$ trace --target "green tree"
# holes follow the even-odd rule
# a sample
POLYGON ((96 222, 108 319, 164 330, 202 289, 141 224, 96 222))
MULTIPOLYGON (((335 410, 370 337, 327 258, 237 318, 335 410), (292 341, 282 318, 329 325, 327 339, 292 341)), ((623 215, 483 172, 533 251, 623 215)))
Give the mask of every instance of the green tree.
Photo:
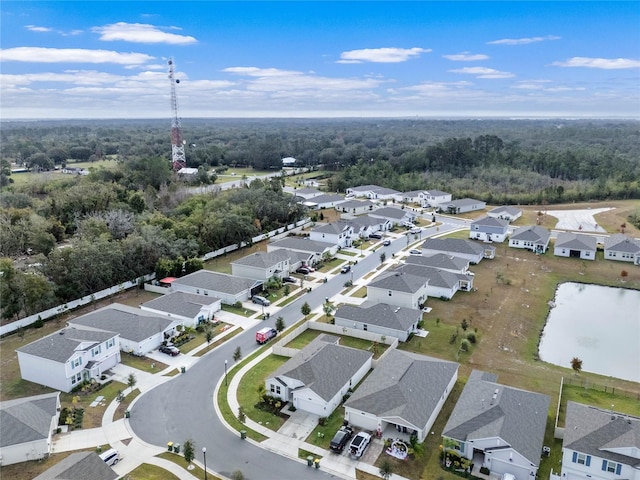
POLYGON ((127 378, 127 384, 129 387, 131 392, 132 391, 133 391, 134 386, 137 384, 137 379, 135 374, 134 373, 130 373, 127 378))
POLYGON ((325 301, 323 304, 323 310, 328 319, 329 318, 330 318, 334 310, 334 308, 332 304, 328 301, 325 301))
POLYGON ((386 254, 385 252, 381 252, 380 255, 379 254, 381 264, 383 264, 385 262, 386 258, 386 254))
POLYGON ((393 474, 392 466, 390 462, 388 460, 384 460, 380 466, 379 475, 385 480, 389 480, 393 474))
POLYGON ((239 345, 234 351, 233 356, 233 360, 237 362, 238 361, 242 358, 242 353, 241 348, 239 345))
POLYGON ((282 332, 285 328, 285 324, 284 320, 282 316, 278 316, 275 322, 275 327, 278 332, 282 332))
POLYGON ((195 456, 195 442, 191 439, 189 439, 184 442, 183 447, 183 451, 184 457, 187 463, 190 464, 194 460, 195 456))
POLYGON ((210 344, 211 340, 214 338, 214 334, 213 330, 209 327, 208 326, 205 330, 205 333, 207 344, 210 344))
POLYGON ((310 314, 311 310, 311 309, 308 303, 306 301, 301 307, 301 312, 305 317, 310 314))

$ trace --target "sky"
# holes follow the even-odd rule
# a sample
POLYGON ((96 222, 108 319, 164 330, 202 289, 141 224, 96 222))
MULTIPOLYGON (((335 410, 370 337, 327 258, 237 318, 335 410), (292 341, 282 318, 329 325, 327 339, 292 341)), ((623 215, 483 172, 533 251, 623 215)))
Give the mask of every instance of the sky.
POLYGON ((178 113, 180 118, 271 117, 558 118, 640 118, 640 1, 534 1, 464 2, 330 1, 233 1, 19 1, 3 0, 0 4, 0 115, 2 119, 51 119, 172 118, 169 60, 174 59, 178 113))

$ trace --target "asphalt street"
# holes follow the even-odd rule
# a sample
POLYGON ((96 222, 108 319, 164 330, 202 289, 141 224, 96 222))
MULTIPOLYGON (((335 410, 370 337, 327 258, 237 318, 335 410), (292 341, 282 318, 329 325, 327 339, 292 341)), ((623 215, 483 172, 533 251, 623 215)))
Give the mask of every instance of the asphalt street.
MULTIPOLYGON (((204 356, 186 372, 154 388, 137 399, 131 410, 130 425, 136 435, 144 441, 153 445, 164 446, 170 441, 182 444, 188 438, 195 442, 196 460, 203 461, 202 446, 207 448, 207 468, 228 477, 236 470, 241 470, 247 480, 303 479, 334 476, 320 470, 310 469, 303 463, 280 456, 241 439, 237 433, 229 431, 217 417, 213 404, 213 395, 216 383, 224 376, 226 359, 229 369, 233 363, 233 352, 239 345, 244 358, 259 347, 255 341, 255 331, 266 326, 274 326, 276 317, 282 316, 287 327, 302 319, 301 306, 306 301, 312 309, 321 305, 327 297, 331 297, 342 290, 350 275, 337 275, 326 283, 314 286, 312 290, 253 328, 245 331, 204 356)), ((395 239, 390 246, 382 247, 353 266, 353 279, 359 279, 380 264, 380 252, 385 252, 388 260, 396 253, 407 246, 406 237, 395 239)), ((442 218, 446 223, 437 228, 424 229, 419 239, 456 229, 463 225, 463 221, 442 218)), ((415 241, 412 234, 411 243, 415 241)))

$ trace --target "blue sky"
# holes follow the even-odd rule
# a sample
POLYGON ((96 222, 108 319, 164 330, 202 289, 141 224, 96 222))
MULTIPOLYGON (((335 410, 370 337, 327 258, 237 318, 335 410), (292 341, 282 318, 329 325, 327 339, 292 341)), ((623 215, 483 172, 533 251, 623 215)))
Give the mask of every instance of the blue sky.
POLYGON ((169 118, 171 114, 167 59, 173 57, 180 82, 176 86, 181 117, 378 117, 468 118, 487 117, 640 118, 640 2, 514 2, 420 2, 305 2, 126 1, 38 2, 3 0, 0 6, 0 112, 3 119, 78 118, 169 118))

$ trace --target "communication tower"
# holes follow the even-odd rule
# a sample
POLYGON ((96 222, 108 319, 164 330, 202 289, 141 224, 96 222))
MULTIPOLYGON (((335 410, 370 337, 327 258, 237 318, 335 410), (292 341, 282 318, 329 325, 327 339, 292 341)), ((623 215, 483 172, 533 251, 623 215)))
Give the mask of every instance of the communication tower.
POLYGON ((173 60, 171 57, 168 62, 169 68, 169 76, 171 87, 171 100, 172 114, 171 133, 172 155, 172 164, 173 170, 177 171, 186 166, 185 147, 184 149, 185 142, 182 137, 180 121, 178 114, 178 110, 176 90, 175 86, 180 83, 180 80, 175 78, 174 71, 174 65, 173 60))

